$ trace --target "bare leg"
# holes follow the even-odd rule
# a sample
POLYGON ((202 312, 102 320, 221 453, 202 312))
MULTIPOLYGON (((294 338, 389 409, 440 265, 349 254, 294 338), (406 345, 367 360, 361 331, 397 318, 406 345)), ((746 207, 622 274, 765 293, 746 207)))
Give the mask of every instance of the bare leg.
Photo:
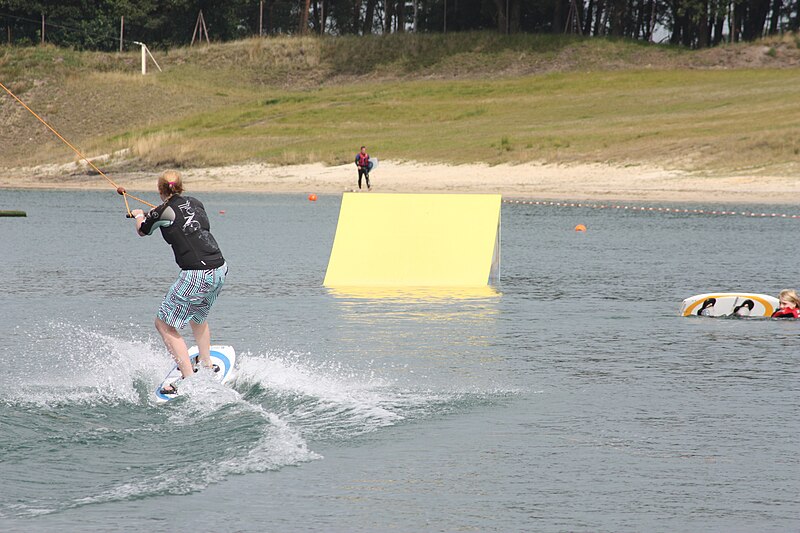
POLYGON ((189 356, 187 347, 183 338, 175 327, 169 325, 160 319, 156 317, 155 326, 162 338, 165 345, 180 369, 182 376, 185 378, 192 375, 193 371, 189 356))
POLYGON ((198 346, 199 354, 199 358, 203 366, 207 368, 212 368, 212 362, 210 356, 210 329, 207 321, 201 324, 199 324, 193 321, 189 321, 191 326, 195 340, 198 346))

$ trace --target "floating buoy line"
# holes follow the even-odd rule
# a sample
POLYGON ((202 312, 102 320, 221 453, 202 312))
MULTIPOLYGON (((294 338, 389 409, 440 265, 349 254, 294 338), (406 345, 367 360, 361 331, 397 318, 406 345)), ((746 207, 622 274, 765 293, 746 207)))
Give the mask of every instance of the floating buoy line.
POLYGON ((116 189, 117 193, 123 196, 128 217, 132 218, 131 210, 128 201, 128 197, 152 208, 157 206, 127 193, 124 187, 119 186, 80 151, 18 97, 3 84, 0 81, 0 87, 4 90, 18 103, 28 111, 70 148, 83 160, 95 170, 100 175, 108 181, 112 187, 116 189))
POLYGON ((577 202, 565 202, 543 201, 512 199, 504 199, 503 203, 561 207, 568 207, 598 209, 610 209, 645 212, 654 212, 688 214, 718 215, 773 218, 788 218, 795 219, 800 218, 800 214, 773 213, 730 210, 720 210, 698 209, 668 207, 642 206, 608 203, 604 204, 577 202))

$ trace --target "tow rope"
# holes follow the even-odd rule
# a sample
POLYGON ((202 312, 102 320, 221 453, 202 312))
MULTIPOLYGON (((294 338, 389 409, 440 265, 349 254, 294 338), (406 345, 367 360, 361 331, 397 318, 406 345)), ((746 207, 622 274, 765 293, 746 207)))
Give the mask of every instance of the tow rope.
POLYGON ((117 193, 123 196, 128 217, 133 218, 129 204, 128 197, 152 208, 155 208, 156 206, 146 201, 128 193, 125 188, 120 186, 116 183, 82 153, 41 117, 35 112, 10 90, 5 85, 0 82, 0 86, 15 100, 35 117, 64 143, 68 146, 83 160, 87 163, 100 175, 104 178, 116 189, 117 193))

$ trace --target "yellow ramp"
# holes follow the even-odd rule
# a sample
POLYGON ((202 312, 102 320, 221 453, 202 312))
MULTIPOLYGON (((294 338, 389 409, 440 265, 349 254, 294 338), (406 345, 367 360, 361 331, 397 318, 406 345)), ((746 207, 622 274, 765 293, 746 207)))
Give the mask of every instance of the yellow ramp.
POLYGON ((437 286, 464 287, 484 286, 497 280, 499 273, 500 251, 500 222, 501 194, 410 194, 344 193, 335 237, 324 282, 325 287, 404 286, 431 287, 437 286))

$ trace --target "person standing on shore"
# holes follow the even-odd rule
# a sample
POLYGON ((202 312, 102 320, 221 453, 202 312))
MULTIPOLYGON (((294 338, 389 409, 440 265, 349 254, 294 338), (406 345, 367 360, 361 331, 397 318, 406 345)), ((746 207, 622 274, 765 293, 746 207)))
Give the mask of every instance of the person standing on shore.
MULTIPOLYGON (((194 373, 186 344, 179 330, 189 323, 199 350, 199 361, 204 367, 211 368, 210 350, 211 338, 207 318, 211 308, 224 284, 228 266, 211 232, 207 214, 202 203, 193 197, 181 196, 184 190, 180 174, 175 171, 166 171, 158 178, 157 188, 163 203, 146 214, 140 209, 130 211, 136 221, 136 229, 140 236, 151 235, 158 227, 164 239, 172 248, 176 262, 181 269, 177 279, 169 289, 159 308, 155 322, 155 326, 168 350, 178 365, 183 379, 194 373)), ((176 394, 180 380, 161 389, 161 394, 176 394)))
POLYGON ((371 162, 365 146, 361 146, 360 151, 355 158, 355 163, 358 169, 358 185, 360 190, 362 187, 362 176, 365 177, 367 189, 371 191, 371 187, 369 178, 369 174, 372 164, 371 162))

